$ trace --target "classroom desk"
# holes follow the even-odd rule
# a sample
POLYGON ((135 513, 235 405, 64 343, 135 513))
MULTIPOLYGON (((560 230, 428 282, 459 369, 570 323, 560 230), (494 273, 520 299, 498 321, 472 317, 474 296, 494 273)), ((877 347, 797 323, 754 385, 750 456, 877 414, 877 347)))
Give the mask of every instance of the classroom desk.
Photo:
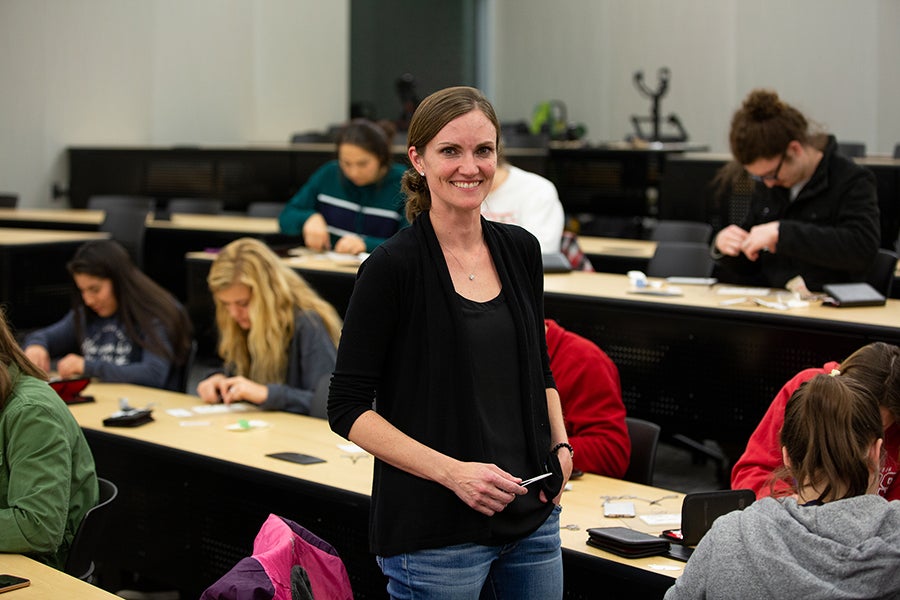
POLYGON ((62 231, 38 229, 0 228, 0 303, 5 304, 8 321, 18 330, 47 325, 62 317, 71 305, 72 282, 65 266, 79 246, 89 240, 109 237, 107 233, 80 231, 62 231))
POLYGON ((0 208, 0 227, 34 228, 60 230, 79 231, 97 231, 105 217, 105 212, 101 210, 77 209, 37 209, 15 208, 0 208))
POLYGON ((624 274, 631 270, 645 271, 648 263, 655 252, 657 243, 649 240, 585 236, 578 236, 577 241, 583 252, 591 262, 595 270, 600 272, 624 274))
MULTIPOLYGON (((202 405, 198 397, 129 385, 92 383, 87 390, 97 402, 70 406, 93 450, 99 473, 119 485, 119 492, 110 528, 127 543, 110 545, 99 558, 104 573, 120 568, 132 569, 174 585, 193 598, 250 551, 255 534, 269 512, 293 519, 334 545, 347 566, 356 599, 385 597, 385 581, 367 547, 368 523, 373 458, 341 447, 348 442, 332 432, 324 420, 285 413, 252 411, 172 416, 170 409, 192 410, 202 405), (153 402, 155 422, 136 428, 104 428, 101 420, 116 410, 122 396, 137 408, 153 402), (266 453, 296 451, 326 459, 322 464, 299 465, 266 457, 266 453), (241 418, 266 421, 267 427, 235 432, 227 429, 241 418)), ((626 560, 586 545, 587 527, 626 526, 657 534, 670 525, 647 526, 641 519, 605 519, 602 515, 603 497, 634 496, 637 514, 680 514, 682 494, 587 474, 564 493, 561 525, 576 525, 578 529, 562 529, 567 598, 595 598, 598 581, 606 591, 629 591, 629 597, 660 597, 682 571, 683 563, 661 557, 626 560)))
POLYGON ((15 575, 27 578, 32 582, 28 587, 17 589, 10 593, 9 600, 54 600, 67 599, 90 600, 113 600, 120 598, 108 592, 30 558, 16 554, 6 554, 0 553, 0 573, 15 575))
POLYGON ((630 415, 655 421, 671 432, 718 440, 732 456, 741 450, 779 388, 800 369, 821 365, 830 360, 841 360, 859 347, 876 340, 900 345, 900 301, 890 299, 884 307, 844 308, 826 307, 815 301, 807 308, 780 310, 758 306, 750 301, 726 307, 719 303, 733 297, 716 294, 722 286, 680 286, 684 295, 677 298, 628 294, 629 284, 624 275, 575 272, 545 275, 545 311, 548 317, 557 319, 561 325, 594 341, 609 354, 619 369, 625 405, 630 415))

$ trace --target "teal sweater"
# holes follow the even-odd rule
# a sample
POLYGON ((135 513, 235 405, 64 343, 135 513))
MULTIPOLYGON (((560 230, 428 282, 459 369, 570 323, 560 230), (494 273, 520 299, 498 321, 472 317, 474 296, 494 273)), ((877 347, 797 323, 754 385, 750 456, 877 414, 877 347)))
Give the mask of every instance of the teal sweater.
POLYGON ((290 200, 279 217, 281 232, 290 235, 300 235, 305 221, 316 212, 321 213, 327 224, 333 246, 342 237, 353 233, 362 237, 369 252, 408 223, 405 217, 404 198, 399 184, 406 167, 393 162, 384 178, 373 184, 360 187, 352 183, 343 174, 336 159, 319 168, 290 200))
POLYGON ((99 492, 93 457, 81 430, 68 408, 47 383, 20 373, 17 367, 10 366, 10 373, 15 383, 13 392, 0 409, 0 552, 25 554, 58 569, 64 566, 72 540, 86 512, 97 504, 99 492))

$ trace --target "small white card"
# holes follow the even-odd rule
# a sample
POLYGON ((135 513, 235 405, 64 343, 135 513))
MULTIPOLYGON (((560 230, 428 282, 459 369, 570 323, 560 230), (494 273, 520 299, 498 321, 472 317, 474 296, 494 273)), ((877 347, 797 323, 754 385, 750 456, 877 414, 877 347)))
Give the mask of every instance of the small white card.
POLYGON ((193 413, 189 410, 182 408, 174 408, 172 409, 167 409, 165 412, 173 417, 184 418, 193 416, 193 413))
POLYGON ((248 406, 245 403, 223 404, 204 404, 193 407, 193 412, 199 414, 215 414, 235 412, 241 412, 249 410, 248 406))
POLYGON ((357 445, 352 443, 345 444, 339 444, 338 447, 341 451, 352 454, 362 454, 366 452, 366 451, 357 445))
POLYGON ((661 525, 671 525, 680 526, 681 520, 681 514, 668 513, 666 514, 655 514, 641 515, 639 518, 647 524, 652 526, 661 525))

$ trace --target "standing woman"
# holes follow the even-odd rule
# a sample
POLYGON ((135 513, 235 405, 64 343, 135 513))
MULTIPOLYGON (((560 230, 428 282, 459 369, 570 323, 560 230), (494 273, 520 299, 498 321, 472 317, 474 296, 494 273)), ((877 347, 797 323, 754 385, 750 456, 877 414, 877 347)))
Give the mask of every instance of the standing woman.
POLYGON ((900 502, 887 500, 876 494, 880 479, 883 428, 878 402, 863 384, 836 371, 809 379, 794 393, 785 410, 784 423, 780 436, 783 465, 779 478, 792 480, 791 496, 762 498, 742 511, 735 511, 718 518, 694 551, 681 576, 664 596, 668 600, 701 598, 716 599, 758 598, 873 599, 900 598, 900 502))
POLYGON ((871 172, 838 153, 835 137, 812 133, 806 117, 771 90, 753 90, 733 117, 730 132, 730 145, 734 160, 720 176, 727 180, 745 170, 755 183, 748 213, 741 225, 730 224, 719 232, 713 242, 712 253, 721 270, 720 277, 736 282, 782 288, 797 275, 802 276, 809 290, 820 291, 825 283, 863 281, 876 256, 881 236, 875 180, 871 172))
POLYGON ((299 275, 286 265, 261 240, 243 238, 226 245, 215 259, 207 279, 216 304, 216 319, 220 334, 219 353, 225 362, 225 373, 217 373, 200 382, 197 389, 199 396, 207 403, 246 401, 259 405, 263 410, 279 410, 308 415, 316 388, 333 370, 341 325, 340 318, 334 308, 319 296, 299 275))
POLYGON ((355 119, 341 129, 337 139, 337 158, 320 167, 290 200, 279 217, 281 232, 291 235, 302 235, 305 246, 315 250, 329 250, 333 248, 335 252, 354 254, 369 252, 408 223, 403 214, 403 199, 400 188, 405 168, 391 160, 391 142, 396 129, 390 121, 373 122, 363 119, 355 119))
POLYGON ((332 429, 375 455, 370 543, 388 580, 388 591, 393 598, 517 598, 562 598, 562 568, 559 531, 559 495, 572 470, 572 456, 548 359, 543 324, 543 278, 540 248, 536 238, 520 227, 487 221, 480 216, 480 207, 491 186, 497 162, 499 124, 492 106, 477 89, 456 86, 433 93, 419 105, 410 123, 408 155, 413 168, 404 175, 408 217, 413 224, 379 246, 361 266, 346 316, 327 411, 332 429), (521 481, 545 473, 552 475, 525 487, 521 481))
POLYGON ((192 342, 192 326, 186 312, 176 299, 136 267, 123 247, 114 240, 89 241, 81 246, 67 266, 79 293, 74 306, 59 322, 27 335, 24 346, 26 356, 40 368, 50 371, 51 357, 58 357, 56 369, 61 377, 95 377, 105 382, 122 382, 180 391, 180 373, 187 361, 192 342))

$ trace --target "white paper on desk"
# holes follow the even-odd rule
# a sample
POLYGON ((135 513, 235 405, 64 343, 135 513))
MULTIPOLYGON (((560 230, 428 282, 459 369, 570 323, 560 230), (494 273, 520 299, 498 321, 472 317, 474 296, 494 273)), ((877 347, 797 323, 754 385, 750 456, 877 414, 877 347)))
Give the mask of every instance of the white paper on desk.
POLYGON ((249 406, 243 403, 223 404, 206 404, 195 406, 192 409, 194 413, 201 414, 216 414, 236 412, 242 412, 250 410, 249 406))
POLYGON ((347 444, 339 444, 338 447, 341 451, 351 454, 365 454, 366 452, 364 449, 353 443, 349 443, 347 444))
POLYGON ((681 520, 681 514, 666 513, 664 514, 657 514, 641 515, 639 518, 645 522, 646 524, 651 526, 666 525, 680 526, 681 520))
POLYGON ((194 413, 189 410, 182 408, 175 408, 171 409, 167 409, 165 412, 173 417, 182 418, 192 417, 194 413))
POLYGON ((716 289, 716 294, 721 295, 750 296, 766 296, 771 295, 772 290, 768 288, 723 286, 721 286, 716 289))

